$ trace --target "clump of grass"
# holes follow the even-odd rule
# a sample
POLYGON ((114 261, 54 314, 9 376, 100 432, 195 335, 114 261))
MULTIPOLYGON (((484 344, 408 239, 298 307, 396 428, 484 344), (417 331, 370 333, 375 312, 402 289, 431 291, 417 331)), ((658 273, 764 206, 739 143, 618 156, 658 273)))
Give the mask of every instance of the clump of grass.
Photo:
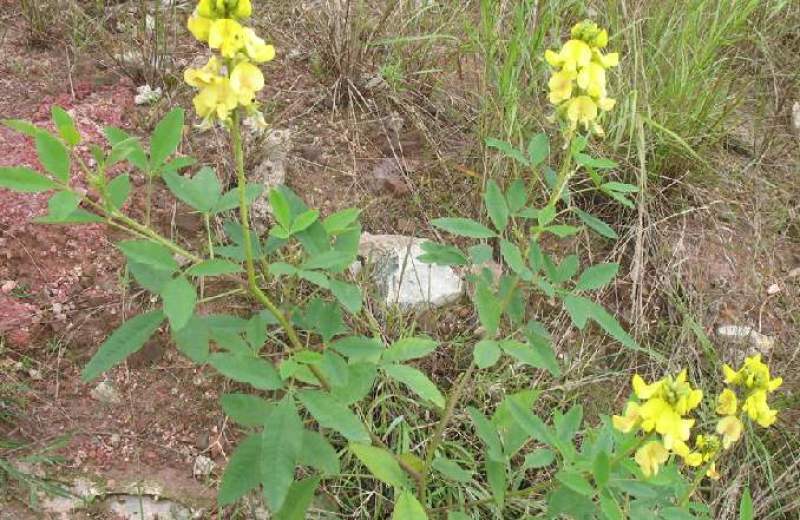
POLYGON ((20 4, 25 21, 28 34, 28 43, 33 46, 44 47, 48 45, 50 41, 50 34, 52 27, 52 17, 50 15, 56 7, 53 1, 49 0, 20 0, 20 4))

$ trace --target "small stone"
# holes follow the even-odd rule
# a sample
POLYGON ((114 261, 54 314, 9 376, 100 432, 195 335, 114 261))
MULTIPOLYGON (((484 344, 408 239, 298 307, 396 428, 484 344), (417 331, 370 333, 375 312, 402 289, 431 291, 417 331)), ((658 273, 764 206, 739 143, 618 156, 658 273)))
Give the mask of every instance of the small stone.
POLYGON ((776 283, 772 283, 767 289, 767 294, 770 295, 774 295, 780 292, 781 288, 779 284, 776 283))
POLYGON ((137 105, 151 104, 157 102, 162 96, 162 89, 159 87, 152 89, 149 84, 145 84, 136 88, 137 93, 134 99, 134 103, 137 105))
POLYGON ((409 236, 395 235, 374 235, 363 233, 359 247, 359 254, 372 266, 371 275, 386 303, 408 309, 430 306, 439 307, 456 301, 465 293, 465 286, 459 275, 451 267, 422 263, 417 258, 424 253, 420 245, 426 240, 409 236))
POLYGON ((121 441, 121 436, 117 433, 115 433, 110 436, 110 443, 112 447, 118 447, 121 441))
POLYGON ((800 101, 795 101, 792 107, 792 125, 799 138, 800 136, 800 101))
POLYGON ((29 377, 33 380, 38 381, 43 379, 41 372, 37 369, 32 368, 28 370, 28 372, 29 377))
POLYGON ((774 346, 776 338, 760 333, 750 326, 726 325, 722 325, 717 328, 717 335, 736 341, 748 341, 754 351, 747 354, 750 355, 757 353, 767 354, 774 346))
POLYGON ((111 383, 104 381, 98 384, 90 393, 91 397, 100 402, 111 404, 117 404, 123 401, 122 400, 121 396, 111 383))
POLYGON ((193 472, 193 476, 196 478, 201 478, 208 477, 214 469, 216 465, 212 460, 204 455, 199 455, 194 459, 193 472))
POLYGON ((0 291, 4 294, 9 294, 17 287, 17 283, 12 280, 8 280, 10 281, 5 281, 0 287, 0 291))
POLYGON ((375 190, 379 192, 385 192, 396 195, 405 195, 410 191, 403 175, 403 171, 401 166, 395 158, 384 158, 372 169, 372 178, 375 190))
POLYGON ((800 267, 796 267, 798 268, 795 268, 790 271, 789 272, 787 276, 789 278, 795 278, 800 277, 800 267))
POLYGON ((253 216, 253 223, 257 230, 262 231, 267 227, 267 215, 271 214, 271 208, 267 201, 267 194, 274 188, 285 183, 286 179, 286 165, 288 153, 291 148, 291 132, 287 130, 271 129, 263 140, 262 160, 254 169, 250 176, 254 181, 263 185, 264 189, 264 195, 255 201, 251 207, 251 212, 253 216))

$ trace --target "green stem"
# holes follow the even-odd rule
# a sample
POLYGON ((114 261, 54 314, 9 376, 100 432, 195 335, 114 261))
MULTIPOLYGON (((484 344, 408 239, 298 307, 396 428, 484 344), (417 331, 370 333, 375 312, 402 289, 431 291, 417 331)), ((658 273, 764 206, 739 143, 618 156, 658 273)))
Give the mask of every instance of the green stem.
POLYGON ((575 171, 571 168, 572 164, 572 144, 573 138, 571 134, 567 142, 567 153, 561 165, 557 179, 556 185, 548 201, 548 206, 556 206, 575 171))
POLYGON ((209 255, 212 260, 215 256, 213 243, 210 224, 210 216, 208 213, 204 213, 204 222, 206 230, 208 244, 209 250, 209 255))
POLYGON ((425 504, 426 500, 427 482, 430 472, 433 459, 436 451, 443 440, 445 429, 454 416, 455 410, 465 386, 470 379, 475 368, 475 364, 470 364, 468 369, 459 380, 453 390, 450 394, 443 414, 436 426, 434 432, 425 452, 425 463, 420 488, 420 503, 425 504))

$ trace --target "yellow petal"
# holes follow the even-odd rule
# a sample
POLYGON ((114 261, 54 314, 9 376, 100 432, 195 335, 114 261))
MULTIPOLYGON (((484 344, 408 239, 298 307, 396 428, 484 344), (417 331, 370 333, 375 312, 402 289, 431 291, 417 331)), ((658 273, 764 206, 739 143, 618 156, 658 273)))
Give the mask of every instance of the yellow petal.
POLYGON ((237 98, 240 104, 247 106, 253 103, 256 93, 264 88, 264 78, 260 69, 251 63, 244 62, 236 65, 231 75, 230 82, 231 88, 236 92, 237 98))
POLYGON ((669 453, 661 443, 657 441, 650 441, 638 449, 635 454, 634 458, 637 463, 646 477, 653 475, 657 475, 661 466, 668 460, 669 453))
POLYGON ((233 12, 233 16, 238 19, 246 18, 252 15, 252 6, 250 0, 238 0, 236 7, 233 12))
POLYGON ((737 412, 738 406, 737 396, 731 389, 725 388, 718 397, 717 402, 716 413, 720 415, 733 415, 737 412))
POLYGON ((244 30, 240 24, 234 20, 230 19, 217 19, 211 25, 208 42, 211 49, 219 49, 221 55, 228 58, 233 58, 240 49, 244 48, 244 30))
POLYGON ((187 20, 187 26, 192 35, 199 41, 203 42, 207 42, 209 38, 209 34, 212 20, 201 16, 193 15, 187 20))
POLYGON ((254 30, 245 27, 244 32, 244 44, 246 53, 250 59, 258 63, 263 63, 272 60, 275 56, 275 50, 273 46, 265 43, 264 40, 257 36, 254 30))
POLYGON ((742 432, 743 426, 740 420, 735 416, 727 416, 719 421, 716 428, 716 432, 722 436, 723 448, 727 449, 740 438, 742 432))
POLYGON ((547 63, 553 67, 560 67, 563 62, 559 54, 549 49, 545 51, 544 57, 547 63))

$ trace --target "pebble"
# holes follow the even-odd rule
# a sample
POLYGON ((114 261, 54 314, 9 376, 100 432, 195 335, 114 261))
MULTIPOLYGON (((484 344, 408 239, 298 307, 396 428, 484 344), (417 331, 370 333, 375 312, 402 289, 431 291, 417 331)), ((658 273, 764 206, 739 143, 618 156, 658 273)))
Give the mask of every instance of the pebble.
POLYGON ((774 295, 780 292, 781 288, 779 284, 776 283, 772 283, 767 289, 767 294, 770 295, 774 295))
POLYGON ((774 346, 775 342, 775 338, 760 333, 750 326, 726 325, 722 325, 717 328, 717 335, 736 340, 748 340, 750 344, 758 353, 767 354, 774 346))
POLYGON ((12 280, 8 280, 3 283, 0 287, 0 291, 4 294, 9 294, 17 287, 17 283, 16 282, 12 280))
POLYGON ((214 469, 216 465, 211 459, 204 455, 199 455, 194 459, 193 472, 193 476, 196 478, 203 478, 209 476, 214 469))
POLYGON ((90 393, 91 397, 100 402, 111 404, 117 404, 123 401, 122 400, 121 396, 111 383, 104 381, 98 384, 90 393))

